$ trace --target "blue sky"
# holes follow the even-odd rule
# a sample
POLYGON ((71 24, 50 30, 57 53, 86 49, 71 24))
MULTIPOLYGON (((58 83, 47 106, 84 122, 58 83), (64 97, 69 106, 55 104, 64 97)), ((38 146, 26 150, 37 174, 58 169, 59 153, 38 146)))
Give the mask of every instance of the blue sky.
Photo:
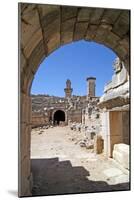
POLYGON ((31 90, 31 94, 47 94, 57 96, 64 96, 64 90, 66 83, 66 79, 70 79, 72 83, 73 93, 75 95, 86 95, 86 78, 92 76, 96 76, 96 96, 101 96, 103 93, 104 85, 111 80, 113 73, 113 67, 112 67, 114 59, 116 58, 116 54, 110 49, 102 45, 92 42, 87 42, 82 40, 80 41, 71 43, 63 46, 58 49, 48 56, 40 65, 35 75, 32 85, 31 90))

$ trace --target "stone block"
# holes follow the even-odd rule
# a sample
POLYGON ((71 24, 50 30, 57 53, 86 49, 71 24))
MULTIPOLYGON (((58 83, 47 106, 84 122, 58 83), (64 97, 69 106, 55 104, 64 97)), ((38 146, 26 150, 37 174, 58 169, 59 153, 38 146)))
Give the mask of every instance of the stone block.
POLYGON ((52 23, 51 21, 50 25, 49 23, 47 27, 45 25, 43 28, 44 32, 43 30, 44 37, 46 41, 46 44, 52 37, 53 39, 53 37, 56 33, 60 33, 60 16, 61 15, 57 16, 58 17, 54 19, 52 23))
POLYGON ((129 175, 123 174, 121 175, 120 175, 114 178, 114 184, 124 183, 128 183, 130 180, 129 179, 129 175))
POLYGON ((36 31, 35 31, 33 35, 32 34, 30 39, 25 46, 24 51, 25 54, 27 58, 29 58, 32 52, 36 47, 41 40, 43 40, 42 30, 40 28, 36 31))
POLYGON ((94 140, 94 151, 98 154, 102 153, 104 148, 104 140, 103 140, 101 135, 97 135, 94 140))
POLYGON ((86 32, 88 26, 88 22, 78 22, 80 23, 76 23, 75 28, 74 36, 74 40, 78 40, 83 39, 84 36, 86 32))
POLYGON ((107 37, 108 31, 107 29, 101 26, 98 26, 98 28, 96 32, 96 34, 94 40, 99 43, 103 43, 104 42, 106 37, 107 37))
POLYGON ((20 108, 20 122, 29 124, 31 121, 31 100, 30 96, 25 95, 27 94, 21 93, 20 108))
POLYGON ((103 8, 92 8, 92 12, 93 11, 91 16, 90 17, 90 24, 100 24, 101 18, 103 14, 104 10, 103 8))
POLYGON ((116 55, 120 55, 120 59, 124 60, 128 54, 128 50, 127 52, 126 48, 123 47, 123 45, 118 44, 114 50, 116 51, 114 52, 118 54, 116 55))
POLYGON ((86 40, 92 40, 95 36, 96 35, 98 26, 96 25, 90 25, 87 31, 87 35, 85 37, 86 40))
MULTIPOLYGON (((21 43, 24 49, 25 49, 27 45, 31 46, 35 44, 31 44, 31 39, 37 31, 38 30, 40 29, 40 25, 38 12, 36 8, 35 10, 35 4, 31 4, 27 6, 27 7, 22 14, 21 19, 22 19, 21 22, 21 43)), ((28 58, 27 54, 26 55, 28 58)))
POLYGON ((25 157, 25 158, 21 164, 20 166, 19 164, 19 196, 31 196, 31 180, 30 182, 31 174, 31 170, 30 157, 28 158, 29 157, 25 157))
POLYGON ((113 159, 114 159, 121 164, 124 168, 129 169, 129 146, 125 144, 116 144, 113 151, 113 159))
POLYGON ((32 52, 28 60, 28 67, 29 69, 28 70, 33 72, 31 73, 35 73, 38 68, 40 63, 42 62, 45 57, 45 55, 44 44, 42 40, 37 44, 37 45, 33 51, 32 52))
POLYGON ((114 150, 120 152, 121 153, 125 153, 128 157, 129 155, 129 145, 123 144, 125 143, 121 143, 119 144, 115 144, 114 146, 114 150))
POLYGON ((85 21, 83 22, 88 21, 89 21, 89 18, 92 12, 92 8, 80 8, 79 13, 78 11, 77 21, 80 22, 85 21))
POLYGON ((61 44, 63 44, 67 43, 72 42, 73 38, 74 27, 76 20, 75 18, 68 20, 65 22, 61 24, 61 44))
POLYGON ((113 27, 113 32, 118 33, 119 36, 122 37, 127 33, 128 33, 129 29, 129 22, 130 24, 129 20, 130 12, 129 10, 122 10, 120 15, 118 19, 115 23, 113 27))
POLYGON ((60 6, 56 5, 38 5, 38 9, 41 21, 43 27, 46 27, 58 18, 59 18, 60 14, 60 6))
POLYGON ((20 146, 19 144, 20 150, 19 154, 21 159, 22 161, 25 157, 29 156, 30 158, 30 146, 31 130, 31 126, 26 124, 27 123, 21 123, 20 128, 20 133, 19 138, 20 146))
POLYGON ((24 55, 21 50, 20 57, 20 72, 22 73, 25 67, 27 62, 25 57, 24 56, 24 55))
POLYGON ((60 47, 60 34, 58 31, 57 33, 53 35, 53 36, 49 41, 47 44, 48 52, 47 51, 48 55, 59 47, 60 47))
POLYGON ((74 18, 77 16, 77 10, 78 8, 77 7, 67 6, 62 6, 62 11, 61 16, 62 14, 62 22, 63 22, 69 19, 74 18))
POLYGON ((104 44, 108 46, 109 47, 114 49, 115 47, 116 45, 117 47, 118 42, 120 39, 120 37, 111 31, 108 31, 107 33, 107 37, 105 39, 104 44))
POLYGON ((119 16, 121 12, 121 10, 117 9, 105 9, 104 12, 103 16, 101 20, 101 22, 104 22, 110 24, 114 24, 117 19, 119 16))

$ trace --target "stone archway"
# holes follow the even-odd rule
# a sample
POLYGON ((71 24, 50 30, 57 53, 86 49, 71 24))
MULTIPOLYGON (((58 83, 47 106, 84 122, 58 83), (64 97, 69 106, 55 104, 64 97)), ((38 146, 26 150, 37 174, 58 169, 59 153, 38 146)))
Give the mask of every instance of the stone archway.
POLYGON ((61 122, 65 122, 65 112, 61 110, 57 110, 54 114, 53 119, 55 126, 56 124, 59 125, 60 123, 61 122))
POLYGON ((124 63, 129 72, 129 30, 130 32, 129 23, 129 18, 130 14, 129 10, 111 9, 78 7, 66 6, 48 5, 44 5, 21 3, 19 6, 20 36, 21 40, 20 45, 20 56, 19 60, 20 70, 20 120, 19 149, 20 153, 19 160, 19 196, 29 196, 31 193, 31 188, 30 183, 31 183, 30 160, 30 142, 31 120, 31 107, 30 90, 32 81, 40 63, 52 52, 58 48, 62 45, 83 39, 89 41, 94 41, 104 45, 112 49, 124 63))

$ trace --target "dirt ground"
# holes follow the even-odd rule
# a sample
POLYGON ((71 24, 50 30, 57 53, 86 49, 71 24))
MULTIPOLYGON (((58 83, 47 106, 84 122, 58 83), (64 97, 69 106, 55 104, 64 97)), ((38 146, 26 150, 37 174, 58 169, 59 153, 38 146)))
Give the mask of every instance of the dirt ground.
POLYGON ((31 159, 33 179, 33 185, 32 192, 33 196, 40 195, 70 194, 77 193, 82 193, 106 191, 125 190, 129 190, 129 176, 125 174, 118 168, 113 164, 111 160, 106 159, 103 155, 96 155, 92 150, 81 147, 78 143, 81 137, 83 137, 82 133, 75 132, 70 130, 69 127, 53 127, 55 128, 44 129, 40 135, 40 131, 33 129, 31 135, 31 159))

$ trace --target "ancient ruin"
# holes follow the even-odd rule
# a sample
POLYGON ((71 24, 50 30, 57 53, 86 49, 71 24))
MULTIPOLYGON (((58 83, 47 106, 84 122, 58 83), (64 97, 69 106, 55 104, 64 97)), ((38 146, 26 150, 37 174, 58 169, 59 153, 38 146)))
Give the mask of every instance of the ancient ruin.
MULTIPOLYGON (((44 5, 21 3, 19 6, 20 35, 21 40, 20 45, 20 72, 21 76, 20 81, 20 120, 19 149, 20 153, 19 158, 19 196, 30 196, 34 193, 33 186, 34 181, 33 172, 37 165, 31 159, 31 133, 32 128, 39 127, 46 130, 52 127, 68 127, 69 134, 74 134, 77 139, 80 132, 80 141, 78 142, 81 148, 85 147, 93 151, 97 155, 101 154, 112 164, 119 167, 111 169, 113 174, 119 174, 111 179, 111 184, 118 183, 114 186, 105 185, 102 189, 109 191, 112 189, 117 190, 117 188, 129 190, 129 185, 117 185, 120 183, 129 183, 129 167, 130 169, 129 152, 130 139, 129 134, 129 125, 130 121, 129 116, 129 103, 130 99, 129 94, 129 77, 130 73, 129 56, 129 36, 130 26, 129 22, 130 10, 96 8, 74 7, 70 6, 44 5), (33 78, 41 62, 52 52, 62 45, 82 39, 89 41, 94 41, 104 45, 112 49, 118 56, 114 64, 114 74, 111 81, 104 87, 104 94, 100 98, 95 96, 95 77, 91 77, 87 78, 87 95, 83 96, 76 96, 72 95, 73 89, 71 85, 71 80, 67 80, 65 90, 65 97, 63 98, 41 95, 43 96, 30 96, 30 90, 33 78)), ((86 184, 82 184, 83 192, 97 191, 102 190, 101 186, 98 182, 98 186, 92 190, 88 190, 90 184, 89 183, 86 191, 84 188, 86 184)), ((104 173, 107 178, 101 177, 97 176, 104 181, 109 181, 109 166, 104 173)), ((99 166, 107 165, 99 160, 99 164, 95 165, 92 162, 91 166, 96 168, 99 166)), ((76 166, 71 168, 71 174, 74 169, 78 172, 79 171, 76 166)), ((88 171, 81 172, 88 177, 88 171)), ((64 162, 59 161, 63 167, 64 162)), ((72 166, 68 163, 69 169, 72 166)), ((99 158, 95 156, 93 160, 99 158)), ((54 163, 58 163, 57 158, 54 163)), ((89 182, 94 184, 95 183, 91 181, 89 182)), ((43 134, 39 134, 43 137, 43 134)))
POLYGON ((94 109, 99 110, 99 108, 97 108, 97 102, 99 101, 99 97, 95 97, 95 82, 91 83, 89 82, 96 79, 92 77, 88 79, 88 94, 84 96, 80 96, 72 95, 71 81, 68 79, 66 82, 66 88, 64 89, 65 93, 65 97, 58 97, 46 95, 32 95, 32 126, 35 127, 43 125, 54 125, 58 124, 67 125, 72 122, 81 123, 85 124, 85 118, 84 114, 87 108, 91 107, 91 110, 89 114, 90 116, 93 110, 94 109))

